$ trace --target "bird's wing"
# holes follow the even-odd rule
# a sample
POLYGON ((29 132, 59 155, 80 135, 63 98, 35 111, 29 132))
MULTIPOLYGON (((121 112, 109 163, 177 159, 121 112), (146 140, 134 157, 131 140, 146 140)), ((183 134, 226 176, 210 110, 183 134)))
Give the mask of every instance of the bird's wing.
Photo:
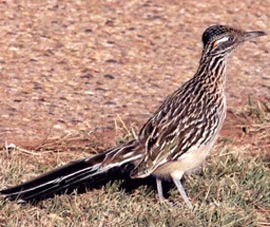
MULTIPOLYGON (((167 162, 176 160, 185 153, 191 151, 193 147, 197 147, 201 144, 206 142, 205 139, 210 137, 205 136, 207 125, 210 122, 205 120, 206 116, 204 109, 207 106, 211 104, 207 97, 202 98, 201 94, 196 94, 197 87, 193 87, 191 81, 189 81, 180 89, 167 98, 154 115, 147 122, 139 133, 139 139, 145 146, 145 153, 144 158, 135 169, 132 174, 133 177, 143 177, 149 175, 158 167, 167 162)), ((213 117, 215 117, 214 108, 213 110, 213 117)), ((216 119, 210 124, 215 124, 216 119)))

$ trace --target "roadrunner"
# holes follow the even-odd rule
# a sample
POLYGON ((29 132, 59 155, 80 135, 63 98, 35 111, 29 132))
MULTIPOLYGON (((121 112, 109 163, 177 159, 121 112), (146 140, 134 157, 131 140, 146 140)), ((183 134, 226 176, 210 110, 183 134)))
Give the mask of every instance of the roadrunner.
POLYGON ((162 180, 172 179, 187 206, 192 209, 192 204, 188 198, 180 180, 184 174, 190 172, 200 166, 206 158, 218 136, 226 115, 226 102, 225 89, 227 60, 232 51, 245 41, 267 34, 262 31, 247 32, 221 25, 215 25, 206 29, 202 36, 203 49, 198 69, 195 75, 181 87, 169 96, 165 100, 151 118, 147 121, 138 134, 137 138, 114 148, 107 150, 102 153, 66 165, 30 181, 17 186, 0 191, 2 197, 20 201, 34 201, 45 197, 49 194, 54 194, 64 189, 68 189, 83 182, 93 180, 115 168, 128 173, 131 178, 144 178, 151 175, 155 177, 159 199, 163 200, 162 180))

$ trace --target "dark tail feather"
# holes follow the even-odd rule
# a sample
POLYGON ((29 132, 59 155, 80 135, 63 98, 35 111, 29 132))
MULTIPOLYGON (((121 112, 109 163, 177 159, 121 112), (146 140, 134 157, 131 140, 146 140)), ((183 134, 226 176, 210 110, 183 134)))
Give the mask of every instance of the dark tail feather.
POLYGON ((119 148, 116 148, 95 156, 77 161, 68 164, 64 166, 54 170, 46 174, 40 176, 32 180, 17 186, 13 187, 0 191, 0 197, 7 198, 11 200, 17 200, 22 203, 25 202, 34 202, 50 197, 55 194, 62 193, 68 190, 69 191, 80 186, 84 183, 89 185, 89 182, 97 180, 101 181, 101 177, 105 177, 109 170, 120 168, 127 171, 132 170, 129 168, 133 165, 129 162, 120 162, 119 165, 116 163, 109 168, 103 167, 102 163, 107 156, 108 153, 115 155, 119 150, 122 151, 123 147, 119 148), (124 164, 126 167, 122 168, 124 164))

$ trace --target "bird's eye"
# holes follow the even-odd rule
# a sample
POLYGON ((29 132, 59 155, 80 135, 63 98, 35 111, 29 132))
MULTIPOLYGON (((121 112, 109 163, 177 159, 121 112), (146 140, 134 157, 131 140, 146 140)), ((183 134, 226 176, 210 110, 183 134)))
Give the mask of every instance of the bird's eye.
POLYGON ((234 41, 234 37, 233 36, 229 36, 228 42, 229 41, 231 42, 234 41))

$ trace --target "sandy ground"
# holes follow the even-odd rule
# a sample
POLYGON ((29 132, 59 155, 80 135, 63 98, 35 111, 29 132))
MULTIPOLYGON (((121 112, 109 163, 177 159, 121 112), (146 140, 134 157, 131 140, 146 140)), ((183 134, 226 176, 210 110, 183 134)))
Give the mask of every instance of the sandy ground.
MULTIPOLYGON (((44 1, 35 1, 0 1, 0 29, 1 33, 0 46, 1 50, 0 59, 0 142, 1 146, 13 144, 24 148, 37 150, 49 144, 57 149, 62 146, 82 147, 94 141, 110 145, 115 143, 115 122, 124 122, 128 128, 141 126, 160 104, 165 97, 195 74, 202 48, 201 35, 206 28, 213 24, 224 24, 248 30, 263 30, 270 33, 270 0, 224 1, 219 0, 197 1, 143 1, 139 0, 123 1, 44 1)), ((250 99, 255 102, 270 103, 270 68, 269 59, 270 41, 269 37, 262 37, 256 41, 247 43, 231 57, 228 69, 228 96, 229 114, 222 135, 234 134, 238 120, 234 116, 250 99)))

